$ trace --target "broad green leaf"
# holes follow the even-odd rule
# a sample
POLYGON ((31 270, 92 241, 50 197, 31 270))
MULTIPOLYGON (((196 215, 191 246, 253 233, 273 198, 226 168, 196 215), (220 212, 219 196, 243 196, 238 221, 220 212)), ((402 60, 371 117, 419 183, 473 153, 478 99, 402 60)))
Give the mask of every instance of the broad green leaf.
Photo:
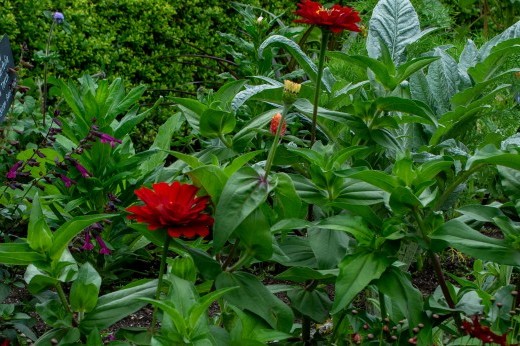
POLYGON ((253 210, 235 230, 234 233, 241 241, 241 245, 245 246, 248 250, 247 251, 253 254, 258 260, 263 261, 270 259, 273 253, 273 242, 269 223, 261 207, 253 210))
MULTIPOLYGON (((267 38, 260 46, 258 49, 258 55, 262 57, 266 49, 272 46, 282 47, 293 56, 300 66, 314 83, 317 83, 317 68, 310 58, 305 54, 297 43, 283 36, 279 35, 272 35, 267 38)), ((326 90, 330 92, 331 88, 331 85, 325 84, 326 90)))
POLYGON ((73 281, 70 291, 70 305, 72 310, 76 312, 89 312, 96 306, 101 283, 101 277, 90 263, 86 262, 79 269, 77 278, 73 281))
POLYGON ((332 305, 332 303, 326 293, 316 289, 314 290, 307 290, 301 287, 299 287, 287 292, 287 295, 291 302, 291 306, 300 313, 311 318, 314 322, 322 323, 327 319, 329 311, 332 305))
POLYGON ((276 89, 280 89, 280 93, 282 93, 283 85, 281 82, 279 85, 266 84, 251 86, 246 86, 246 89, 241 91, 237 93, 232 102, 231 109, 235 111, 252 97, 266 90, 276 89))
POLYGON ((262 176, 251 167, 245 167, 240 169, 229 178, 223 190, 215 210, 214 239, 214 246, 216 250, 222 249, 229 237, 240 224, 250 214, 264 202, 266 201, 268 194, 275 185, 269 181, 264 182, 262 176))
POLYGON ((145 297, 142 297, 138 299, 144 302, 147 302, 159 308, 168 315, 171 321, 172 321, 176 328, 175 332, 181 335, 185 335, 187 328, 187 322, 184 317, 182 313, 176 308, 172 302, 166 301, 162 301, 149 298, 145 297))
MULTIPOLYGON (((353 174, 349 171, 345 171, 349 178, 361 180, 379 188, 387 192, 391 192, 400 185, 397 178, 389 174, 382 171, 373 171, 363 171, 357 172, 353 174)), ((343 176, 342 170, 335 173, 340 176, 343 176)))
POLYGON ((508 242, 502 239, 496 239, 484 235, 458 220, 454 219, 447 222, 431 234, 432 246, 435 251, 441 251, 448 246, 456 249, 470 256, 484 260, 491 261, 497 263, 515 266, 520 265, 520 249, 513 248, 508 242))
POLYGON ((285 219, 303 217, 305 212, 304 208, 300 199, 298 196, 291 178, 286 173, 276 173, 278 183, 274 191, 275 197, 273 204, 273 209, 277 212, 278 216, 285 219))
POLYGON ((359 292, 366 288, 374 279, 379 279, 388 266, 394 261, 381 253, 373 252, 359 252, 348 256, 339 264, 340 271, 337 279, 335 293, 335 299, 331 313, 336 314, 348 306, 359 292))
POLYGON ((248 273, 239 272, 233 273, 223 272, 215 279, 215 286, 219 289, 231 287, 239 287, 230 293, 225 294, 224 297, 229 303, 234 305, 239 308, 249 310, 264 319, 272 328, 285 332, 289 332, 292 328, 294 316, 290 308, 269 291, 255 276, 248 273))
POLYGON ((287 280, 300 283, 311 280, 325 280, 329 281, 337 276, 336 270, 317 270, 307 267, 292 267, 277 275, 276 274, 276 279, 283 280, 287 280))
POLYGON ((466 164, 466 169, 469 169, 478 164, 488 164, 508 167, 513 169, 520 170, 520 154, 515 154, 504 152, 495 148, 491 143, 482 148, 477 151, 473 156, 469 158, 466 164))
POLYGON ((202 186, 209 196, 214 204, 218 203, 220 196, 228 178, 223 169, 217 166, 211 165, 206 165, 195 168, 187 173, 190 177, 194 184, 198 186, 202 186))
POLYGON ((337 267, 337 265, 343 258, 349 249, 350 238, 346 233, 324 228, 313 227, 313 228, 308 229, 307 235, 309 239, 309 242, 314 253, 318 264, 318 269, 332 269, 337 267))
POLYGON ((370 69, 374 73, 376 78, 386 89, 391 90, 395 89, 398 83, 390 73, 386 65, 377 59, 365 56, 351 56, 345 53, 341 52, 328 52, 327 55, 344 61, 350 64, 358 66, 364 69, 370 69))
POLYGON ((459 91, 460 77, 457 62, 450 55, 440 48, 434 48, 434 55, 440 57, 440 59, 430 64, 428 69, 428 73, 426 77, 430 89, 433 95, 435 95, 434 102, 436 106, 437 113, 442 114, 451 110, 451 106, 450 99, 459 91))
MULTIPOLYGON (((110 107, 105 116, 105 120, 109 125, 118 115, 127 111, 130 107, 134 106, 144 93, 146 89, 146 85, 139 85, 139 86, 132 88, 124 97, 120 102, 114 102, 110 107)), ((125 88, 122 84, 120 88, 125 88)))
POLYGON ((397 307, 401 315, 396 316, 395 320, 407 319, 410 326, 417 326, 421 321, 423 313, 423 308, 422 293, 412 285, 410 275, 397 268, 392 266, 385 271, 379 280, 375 284, 383 294, 389 297, 393 306, 397 307))
POLYGON ((479 61, 485 60, 489 55, 494 47, 503 42, 511 39, 520 38, 520 22, 516 22, 516 23, 491 39, 482 46, 479 51, 479 61))
POLYGON ((184 162, 192 168, 196 168, 200 167, 204 165, 204 163, 194 156, 175 151, 167 150, 164 151, 167 152, 167 153, 184 162))
POLYGON ((99 221, 117 216, 113 214, 98 214, 94 215, 85 215, 76 217, 68 221, 58 228, 54 233, 54 240, 52 246, 50 250, 50 254, 51 258, 55 260, 60 258, 70 242, 74 237, 87 227, 94 223, 99 221))
POLYGON ((518 38, 502 42, 492 49, 491 53, 483 60, 478 63, 473 67, 469 68, 468 72, 474 80, 478 83, 484 82, 491 77, 495 76, 497 71, 507 62, 510 55, 518 55, 520 52, 520 38, 518 38))
POLYGON ((401 65, 397 68, 396 79, 396 83, 400 83, 405 80, 409 77, 416 72, 429 65, 433 62, 440 58, 435 56, 433 57, 423 57, 415 58, 401 65))
POLYGON ((257 150, 255 151, 249 152, 244 154, 237 157, 228 165, 223 169, 226 175, 230 176, 247 163, 255 157, 260 154, 264 152, 263 150, 257 150))
POLYGON ((276 108, 268 111, 257 116, 244 126, 241 130, 236 133, 232 139, 233 147, 236 150, 242 149, 258 134, 254 131, 259 128, 263 128, 267 126, 270 122, 273 116, 277 113, 281 112, 281 109, 276 109, 276 108))
POLYGON ((144 172, 148 172, 152 171, 158 167, 163 165, 165 160, 168 155, 165 151, 169 149, 171 141, 173 134, 179 130, 182 124, 182 120, 180 114, 174 114, 163 124, 159 127, 158 132, 153 144, 151 145, 150 149, 159 149, 160 151, 152 155, 142 162, 141 168, 144 172))
POLYGON ((334 230, 345 232, 349 234, 356 239, 359 244, 366 246, 372 244, 375 236, 375 233, 368 228, 361 217, 343 214, 337 215, 327 218, 323 219, 318 222, 319 227, 334 230))
POLYGON ((372 58, 379 58, 382 54, 382 50, 381 45, 385 45, 388 49, 393 62, 398 65, 405 61, 405 51, 407 46, 416 41, 431 30, 421 31, 418 16, 415 10, 409 0, 380 0, 372 12, 372 16, 369 22, 369 28, 367 40, 367 47, 368 55, 372 58))
POLYGON ((200 298, 190 312, 189 317, 189 325, 193 327, 195 326, 213 302, 219 299, 226 294, 236 289, 236 287, 230 287, 226 288, 220 289, 207 294, 200 298))
POLYGON ((209 108, 199 101, 194 99, 188 98, 175 98, 175 97, 171 99, 177 103, 179 108, 182 112, 184 116, 192 128, 197 132, 199 131, 199 125, 200 117, 203 112, 209 108))
POLYGON ((121 139, 127 134, 128 134, 140 123, 158 106, 162 99, 159 99, 152 107, 138 114, 139 107, 136 107, 129 112, 122 118, 114 129, 114 134, 115 138, 121 139))
POLYGON ((91 311, 85 314, 85 318, 81 322, 79 327, 83 330, 91 330, 95 328, 102 330, 107 328, 120 320, 142 308, 146 303, 138 299, 141 298, 150 298, 154 296, 157 284, 157 280, 152 280, 125 288, 99 297, 96 307, 91 311))
POLYGON ((45 253, 51 248, 53 240, 53 236, 51 231, 45 219, 40 202, 39 194, 36 193, 33 200, 29 221, 27 235, 27 242, 32 249, 40 253, 45 253))
POLYGON ((411 115, 415 115, 417 117, 413 117, 407 116, 414 122, 432 125, 436 125, 437 121, 432 111, 430 110, 428 105, 420 101, 391 96, 387 97, 380 97, 376 99, 375 104, 378 110, 390 112, 398 112, 407 113, 411 115))
POLYGON ((33 250, 26 242, 22 242, 18 243, 0 243, 0 264, 16 265, 20 265, 25 266, 37 262, 43 261, 47 258, 42 254, 33 250))
POLYGON ((304 238, 296 236, 288 236, 278 244, 278 248, 275 249, 272 260, 286 266, 303 266, 311 268, 318 268, 317 261, 310 245, 308 238, 304 238))
POLYGON ((208 109, 201 114, 199 124, 200 134, 209 138, 218 138, 223 135, 232 132, 236 125, 236 121, 235 117, 233 113, 224 111, 211 109, 208 109))
POLYGON ((232 110, 232 102, 234 101, 235 97, 244 86, 247 82, 247 80, 234 80, 224 84, 219 90, 212 95, 212 103, 218 103, 219 109, 226 110, 232 110))

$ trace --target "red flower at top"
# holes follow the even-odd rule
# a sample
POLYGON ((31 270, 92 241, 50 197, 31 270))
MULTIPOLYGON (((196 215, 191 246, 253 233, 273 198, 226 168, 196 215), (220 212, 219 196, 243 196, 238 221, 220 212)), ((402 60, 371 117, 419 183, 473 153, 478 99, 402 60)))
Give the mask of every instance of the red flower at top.
POLYGON ((144 202, 145 206, 132 206, 126 209, 131 214, 126 217, 148 224, 148 230, 166 229, 171 237, 180 237, 193 238, 197 236, 206 237, 209 233, 209 229, 213 224, 214 221, 212 217, 204 212, 209 202, 209 196, 197 197, 198 188, 189 184, 182 184, 178 182, 169 183, 161 183, 153 184, 152 190, 143 187, 134 191, 140 200, 144 202))
POLYGON ((359 32, 361 31, 357 24, 361 20, 357 11, 350 7, 338 5, 334 5, 330 8, 326 8, 319 3, 309 0, 302 0, 301 3, 297 4, 298 8, 294 13, 303 18, 295 20, 295 22, 315 25, 326 28, 335 33, 338 33, 344 30, 359 32))
POLYGON ((495 343, 504 346, 508 345, 506 340, 507 334, 502 335, 498 335, 491 331, 489 327, 481 324, 477 315, 472 317, 472 322, 466 321, 462 321, 462 329, 469 335, 482 341, 484 344, 489 343, 495 343))

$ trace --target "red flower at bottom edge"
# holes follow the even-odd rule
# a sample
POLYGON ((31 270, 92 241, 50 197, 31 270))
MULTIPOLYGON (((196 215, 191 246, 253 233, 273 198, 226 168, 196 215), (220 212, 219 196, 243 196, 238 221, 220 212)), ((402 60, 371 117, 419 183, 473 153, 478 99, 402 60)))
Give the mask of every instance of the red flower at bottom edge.
POLYGON ((477 338, 485 343, 496 343, 502 346, 508 346, 506 338, 507 338, 507 334, 500 335, 500 336, 491 331, 488 326, 481 325, 478 316, 472 316, 472 322, 466 321, 462 321, 462 328, 466 333, 472 337, 477 338))
POLYGON ((180 237, 193 238, 197 236, 206 237, 209 233, 209 229, 213 224, 214 221, 212 217, 204 212, 209 202, 209 196, 197 197, 198 188, 189 184, 182 184, 178 182, 169 183, 161 183, 153 184, 153 189, 141 188, 134 191, 140 200, 144 202, 145 206, 132 206, 126 209, 131 214, 126 217, 148 224, 148 230, 166 229, 171 237, 180 237))
POLYGON ((0 341, 0 346, 8 346, 10 345, 10 341, 8 339, 4 339, 0 341))

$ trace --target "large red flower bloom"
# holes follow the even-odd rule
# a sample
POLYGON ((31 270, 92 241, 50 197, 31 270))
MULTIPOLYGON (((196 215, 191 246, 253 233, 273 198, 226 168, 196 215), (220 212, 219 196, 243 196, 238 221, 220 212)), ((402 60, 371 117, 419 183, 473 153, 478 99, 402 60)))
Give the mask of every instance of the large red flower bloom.
POLYGON ((298 8, 294 13, 303 18, 295 20, 295 22, 303 23, 320 26, 320 27, 328 29, 333 32, 336 33, 346 30, 358 32, 361 31, 357 24, 361 20, 357 11, 350 7, 338 5, 334 5, 330 8, 326 8, 319 3, 309 0, 302 0, 301 3, 297 4, 298 8))
POLYGON ((213 224, 214 221, 212 217, 204 212, 208 204, 209 200, 209 196, 199 197, 195 196, 199 188, 189 184, 182 184, 178 182, 171 183, 173 184, 163 183, 153 184, 152 190, 144 187, 137 189, 135 192, 139 199, 146 204, 143 206, 132 206, 126 209, 131 214, 126 217, 148 224, 148 230, 166 229, 171 237, 180 237, 193 238, 197 236, 206 237, 209 233, 209 229, 213 224))

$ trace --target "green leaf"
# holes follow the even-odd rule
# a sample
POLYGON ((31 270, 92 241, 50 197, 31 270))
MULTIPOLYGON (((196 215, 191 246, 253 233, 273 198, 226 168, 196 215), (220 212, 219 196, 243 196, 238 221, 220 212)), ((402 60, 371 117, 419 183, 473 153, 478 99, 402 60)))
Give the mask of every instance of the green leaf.
POLYGON ((468 69, 468 72, 474 80, 478 83, 484 82, 491 77, 495 76, 497 71, 507 62, 510 55, 518 55, 520 52, 520 38, 516 39, 510 40, 501 43, 492 49, 491 54, 487 56, 485 60, 481 61, 474 66, 468 69))
POLYGON ((397 178, 391 175, 382 171, 375 171, 377 170, 369 171, 362 171, 353 173, 348 170, 344 171, 339 171, 335 172, 336 175, 349 177, 349 178, 361 180, 379 188, 387 192, 391 192, 400 185, 397 178))
POLYGON ((96 306, 101 283, 101 277, 90 263, 86 262, 80 267, 77 277, 72 284, 70 292, 70 301, 71 309, 76 312, 89 312, 96 306))
POLYGON ((216 250, 222 249, 229 237, 234 231, 245 219, 251 213, 261 204, 266 201, 268 194, 275 185, 271 182, 264 182, 262 177, 252 167, 245 167, 240 169, 229 178, 223 190, 215 211, 214 238, 214 246, 216 250))
MULTIPOLYGON (((264 50, 272 46, 281 47, 288 52, 295 58, 299 65, 305 72, 309 77, 316 85, 317 81, 317 68, 310 58, 305 54, 297 43, 283 36, 279 35, 271 35, 262 43, 258 49, 258 55, 263 58, 264 50)), ((327 92, 331 90, 331 85, 325 85, 327 92)))
POLYGON ((411 60, 406 62, 398 67, 396 72, 396 83, 400 83, 405 80, 413 74, 418 71, 429 65, 433 62, 439 59, 439 57, 436 56, 432 57, 423 57, 415 58, 411 60))
POLYGON ((81 330, 91 330, 95 328, 102 330, 107 328, 120 320, 142 308, 146 303, 138 299, 141 298, 150 298, 154 296, 157 284, 157 280, 152 280, 125 288, 99 297, 96 307, 91 311, 85 314, 85 318, 81 321, 80 326, 81 330))
POLYGON ((236 229, 234 233, 241 241, 241 245, 245 246, 248 250, 247 251, 253 254, 258 260, 263 261, 270 259, 273 253, 273 242, 269 223, 261 208, 257 208, 250 214, 243 221, 236 229))
POLYGON ((274 191, 275 195, 275 199, 273 205, 273 209, 278 213, 279 217, 285 219, 302 217, 305 215, 302 215, 305 211, 299 196, 298 196, 291 178, 286 173, 276 173, 276 177, 278 182, 274 191))
POLYGON ((101 338, 101 334, 100 334, 98 329, 96 328, 94 328, 89 334, 87 337, 87 339, 86 346, 98 346, 102 344, 103 344, 103 342, 101 338))
POLYGON ((40 253, 35 251, 25 242, 21 243, 0 243, 0 264, 16 265, 20 265, 25 266, 37 262, 43 261, 47 258, 40 253))
POLYGON ((519 249, 514 248, 505 240, 488 237, 473 229, 459 220, 454 219, 447 222, 440 227, 431 234, 432 244, 433 249, 438 252, 449 246, 454 248, 470 256, 484 260, 502 264, 516 266, 520 265, 520 253, 519 249))
POLYGON ((375 233, 368 228, 361 217, 343 214, 337 215, 327 218, 323 219, 318 222, 319 227, 328 229, 333 230, 345 232, 353 236, 360 245, 366 245, 364 246, 371 245, 375 237, 375 233))
POLYGON ((113 214, 98 214, 94 215, 89 215, 79 216, 72 219, 68 221, 58 228, 54 233, 54 241, 50 250, 50 254, 51 258, 55 260, 60 258, 70 242, 74 237, 87 227, 94 223, 99 221, 117 216, 113 214))
POLYGON ((165 151, 169 149, 171 141, 173 134, 179 130, 182 124, 182 120, 180 114, 174 114, 163 124, 159 127, 158 132, 153 144, 151 145, 150 150, 156 149, 160 149, 160 151, 152 155, 147 158, 142 162, 140 167, 144 172, 148 172, 152 171, 158 167, 163 165, 165 160, 168 155, 165 151))
POLYGON ((287 292, 287 295, 291 302, 291 306, 296 310, 302 314, 309 317, 314 321, 320 323, 324 322, 328 318, 328 313, 332 305, 332 303, 329 298, 324 292, 317 290, 313 290, 309 291, 300 287, 287 292))
POLYGON ((382 254, 375 252, 359 252, 355 254, 347 256, 339 265, 340 271, 336 282, 335 299, 331 313, 335 314, 339 312, 350 304, 357 294, 367 287, 371 281, 380 277, 393 260, 382 254))
POLYGON ((434 29, 426 30, 421 32, 418 16, 410 1, 408 0, 380 0, 372 12, 372 16, 369 22, 369 28, 366 47, 367 46, 368 55, 372 58, 379 58, 382 54, 382 50, 381 45, 385 45, 388 49, 393 62, 398 65, 405 61, 405 51, 407 46, 434 29))
POLYGON ((233 111, 235 111, 252 97, 266 90, 276 89, 280 89, 280 94, 283 88, 283 84, 279 82, 279 85, 266 84, 251 86, 247 86, 245 90, 239 92, 234 98, 231 106, 233 111))
POLYGON ((350 237, 344 233, 329 229, 313 227, 309 229, 307 233, 311 247, 315 255, 319 269, 331 269, 336 268, 337 264, 341 261, 349 249, 350 237))
POLYGON ((209 108, 199 101, 194 99, 188 98, 177 98, 175 97, 171 99, 178 104, 181 110, 186 119, 193 129, 198 132, 199 130, 199 122, 201 114, 209 108))
POLYGON ((272 260, 286 266, 303 266, 313 268, 317 268, 317 261, 310 245, 308 238, 304 238, 295 236, 289 236, 279 243, 279 248, 275 250, 272 260))
POLYGON ((189 315, 189 325, 193 327, 197 325, 198 322, 213 302, 219 299, 230 292, 235 290, 238 287, 229 287, 227 288, 219 289, 207 294, 199 299, 195 305, 192 309, 189 315))
POLYGON ((228 165, 223 169, 226 175, 230 176, 247 163, 258 155, 264 152, 263 150, 258 150, 250 152, 244 154, 237 157, 228 165))
POLYGON ((33 198, 33 200, 27 234, 27 242, 32 249, 40 253, 45 253, 51 248, 53 240, 53 236, 51 231, 45 219, 40 202, 39 194, 37 192, 33 198))
POLYGON ((383 294, 389 297, 393 306, 395 306, 400 313, 400 315, 396 316, 395 320, 407 319, 410 326, 417 326, 421 321, 423 313, 423 304, 422 295, 420 291, 412 285, 409 275, 396 267, 391 266, 383 274, 379 280, 375 284, 383 294))
POLYGON ((426 78, 432 94, 435 95, 434 102, 437 109, 437 113, 442 114, 451 110, 451 106, 450 99, 459 91, 460 77, 457 62, 450 55, 440 48, 434 48, 434 55, 440 57, 440 59, 430 64, 426 78))
POLYGON ((229 112, 222 111, 220 110, 208 109, 201 114, 200 118, 199 127, 201 135, 205 136, 209 138, 218 138, 223 135, 232 132, 236 125, 236 120, 234 114, 229 112))
POLYGON ((405 99, 405 98, 389 96, 390 97, 380 97, 376 99, 375 104, 378 110, 390 112, 398 112, 407 113, 411 115, 415 115, 415 117, 408 116, 407 119, 411 119, 411 121, 419 123, 433 125, 437 125, 437 121, 432 111, 430 110, 428 105, 422 102, 417 100, 405 99))
POLYGON ((210 196, 213 203, 217 204, 228 178, 226 174, 223 169, 217 166, 211 165, 206 165, 195 168, 187 173, 190 177, 195 185, 202 186, 209 196, 210 196))
POLYGON ((274 278, 281 280, 287 280, 300 283, 311 280, 329 280, 338 276, 336 272, 335 274, 335 270, 317 270, 307 267, 300 267, 296 266, 288 269, 278 275, 274 278))
POLYGON ((482 148, 477 151, 473 156, 469 158, 466 164, 466 169, 469 169, 478 164, 489 164, 508 167, 513 169, 520 170, 520 154, 514 154, 508 153, 497 149, 491 143, 482 148))
POLYGON ((479 51, 479 61, 485 60, 489 55, 494 47, 503 42, 511 39, 520 38, 520 22, 517 22, 505 30, 501 33, 491 39, 482 46, 479 51))
POLYGON ((256 277, 248 273, 239 272, 233 273, 224 272, 219 275, 215 281, 215 286, 219 289, 231 287, 239 287, 231 293, 224 294, 224 298, 230 303, 239 308, 248 310, 263 318, 272 328, 289 333, 292 327, 294 317, 290 308, 269 291, 256 277))

